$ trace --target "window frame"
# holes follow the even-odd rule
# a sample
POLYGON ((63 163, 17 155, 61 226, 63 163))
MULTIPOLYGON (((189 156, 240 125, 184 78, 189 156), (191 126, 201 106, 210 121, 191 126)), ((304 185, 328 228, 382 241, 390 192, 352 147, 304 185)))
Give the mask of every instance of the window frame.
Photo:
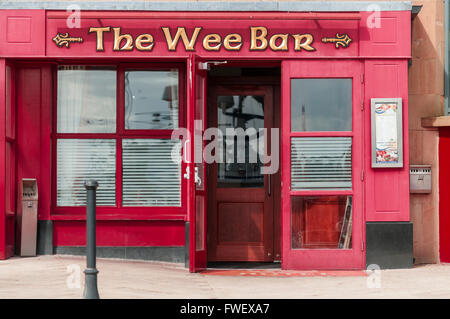
POLYGON ((309 251, 317 251, 320 253, 326 251, 333 251, 337 253, 344 251, 351 252, 354 248, 354 239, 352 235, 351 248, 325 248, 313 249, 306 247, 293 247, 292 238, 293 226, 292 217, 292 198, 297 197, 318 197, 341 196, 354 197, 355 189, 354 158, 355 159, 358 151, 354 146, 355 131, 358 127, 356 125, 354 99, 356 86, 355 79, 350 75, 341 76, 343 75, 326 74, 322 75, 313 74, 308 76, 301 76, 295 75, 289 77, 289 121, 287 131, 287 137, 289 140, 289 184, 289 226, 289 250, 294 252, 309 251), (294 131, 292 125, 291 119, 292 107, 292 81, 297 79, 306 79, 310 80, 315 79, 349 79, 351 82, 351 108, 350 112, 351 116, 351 131, 294 131), (350 189, 329 188, 319 189, 306 189, 292 190, 292 157, 291 153, 292 149, 292 139, 297 138, 304 138, 306 137, 310 138, 319 137, 327 137, 331 138, 342 137, 346 137, 351 139, 351 157, 352 161, 351 176, 352 185, 350 189))
POLYGON ((85 206, 57 206, 57 139, 116 139, 116 206, 97 206, 97 214, 100 219, 129 219, 133 220, 144 219, 168 219, 185 220, 187 216, 187 184, 182 175, 186 168, 186 163, 182 160, 180 177, 181 187, 180 206, 128 206, 124 207, 122 199, 122 176, 123 172, 122 161, 122 139, 170 139, 173 129, 155 130, 125 130, 125 70, 159 71, 173 69, 178 69, 178 83, 179 105, 178 128, 186 127, 186 113, 185 64, 180 62, 168 63, 110 63, 73 61, 61 63, 54 66, 52 71, 53 77, 53 105, 51 141, 52 147, 52 180, 51 192, 52 196, 51 205, 52 213, 58 220, 58 215, 62 219, 69 218, 85 220, 85 206), (58 67, 71 65, 103 67, 110 67, 115 68, 116 74, 116 133, 57 133, 58 89, 58 67))

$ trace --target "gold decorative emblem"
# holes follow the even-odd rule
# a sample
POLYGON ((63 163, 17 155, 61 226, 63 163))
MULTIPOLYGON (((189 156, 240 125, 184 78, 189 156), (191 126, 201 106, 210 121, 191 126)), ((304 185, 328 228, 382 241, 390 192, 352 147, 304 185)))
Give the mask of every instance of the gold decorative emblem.
POLYGON ((70 44, 71 43, 79 43, 83 42, 83 39, 80 37, 70 37, 68 33, 63 34, 59 33, 52 39, 56 44, 57 46, 61 48, 61 47, 66 46, 68 49, 70 44))
POLYGON ((340 44, 343 48, 347 48, 350 44, 352 41, 352 40, 347 34, 339 35, 339 33, 337 33, 336 36, 336 38, 322 38, 322 42, 325 43, 335 43, 336 48, 340 48, 339 47, 340 44))

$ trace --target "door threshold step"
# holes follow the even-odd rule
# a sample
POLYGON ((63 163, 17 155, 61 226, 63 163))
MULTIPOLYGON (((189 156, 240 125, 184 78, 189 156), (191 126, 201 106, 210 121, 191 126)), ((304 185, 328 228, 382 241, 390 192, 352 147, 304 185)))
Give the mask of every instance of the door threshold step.
POLYGON ((345 270, 323 271, 314 270, 302 271, 291 270, 269 269, 226 269, 228 270, 220 269, 208 269, 199 273, 205 275, 232 276, 248 276, 259 277, 257 276, 266 277, 359 277, 369 276, 364 270, 345 270))
POLYGON ((281 269, 281 263, 279 262, 208 262, 207 264, 207 268, 210 269, 220 269, 224 270, 237 269, 242 269, 246 270, 253 269, 281 269))

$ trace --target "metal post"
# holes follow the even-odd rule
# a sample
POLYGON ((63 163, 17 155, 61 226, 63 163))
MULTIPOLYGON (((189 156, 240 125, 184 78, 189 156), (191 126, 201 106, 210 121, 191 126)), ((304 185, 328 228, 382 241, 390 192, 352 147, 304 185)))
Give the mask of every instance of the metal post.
POLYGON ((97 287, 97 277, 98 271, 96 268, 96 190, 98 186, 98 182, 94 180, 85 181, 85 187, 87 191, 87 198, 86 235, 87 235, 86 242, 86 247, 87 267, 84 272, 85 274, 85 280, 84 299, 100 299, 97 287))

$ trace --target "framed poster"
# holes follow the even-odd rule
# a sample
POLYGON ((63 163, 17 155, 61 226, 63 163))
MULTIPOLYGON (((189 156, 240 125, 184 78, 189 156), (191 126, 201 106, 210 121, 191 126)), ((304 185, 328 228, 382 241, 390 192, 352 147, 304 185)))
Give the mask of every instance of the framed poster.
POLYGON ((384 167, 388 168, 397 167, 403 167, 403 146, 402 123, 402 98, 371 98, 371 148, 372 168, 380 168, 384 167))

